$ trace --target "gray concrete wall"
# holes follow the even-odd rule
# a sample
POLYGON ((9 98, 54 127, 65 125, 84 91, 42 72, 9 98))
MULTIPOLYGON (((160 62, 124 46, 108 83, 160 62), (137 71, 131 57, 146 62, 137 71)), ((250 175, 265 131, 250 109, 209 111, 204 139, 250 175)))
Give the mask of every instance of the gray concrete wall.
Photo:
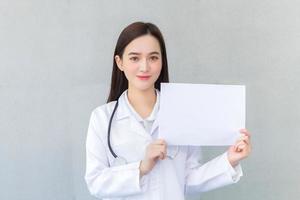
MULTIPOLYGON (((230 186, 204 194, 201 199, 278 200, 296 200, 300 198, 300 161, 299 157, 300 147, 299 125, 300 113, 299 99, 300 83, 300 11, 300 1, 264 0, 242 1, 238 0, 218 1, 213 0, 165 1, 151 1, 41 0, 0 0, 0 180, 0 200, 72 200, 95 199, 89 195, 83 178, 85 167, 85 140, 89 117, 92 109, 104 103, 108 93, 114 46, 121 30, 131 22, 139 20, 152 22, 158 25, 163 33, 166 41, 169 62, 171 82, 242 84, 247 85, 247 127, 253 134, 253 151, 251 156, 243 162, 244 176, 238 184, 230 186)), ((220 148, 206 148, 204 152, 208 160, 225 150, 220 148)))

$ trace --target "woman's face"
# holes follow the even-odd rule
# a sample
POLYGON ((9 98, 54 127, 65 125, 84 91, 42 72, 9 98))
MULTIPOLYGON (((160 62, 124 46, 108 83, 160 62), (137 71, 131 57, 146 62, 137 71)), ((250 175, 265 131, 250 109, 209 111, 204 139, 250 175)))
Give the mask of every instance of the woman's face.
POLYGON ((135 39, 128 44, 125 49, 122 58, 117 55, 115 59, 119 69, 124 72, 126 77, 128 81, 128 87, 140 90, 146 90, 154 87, 155 82, 158 78, 160 74, 162 66, 162 60, 160 47, 159 42, 156 38, 151 35, 144 35, 135 39))

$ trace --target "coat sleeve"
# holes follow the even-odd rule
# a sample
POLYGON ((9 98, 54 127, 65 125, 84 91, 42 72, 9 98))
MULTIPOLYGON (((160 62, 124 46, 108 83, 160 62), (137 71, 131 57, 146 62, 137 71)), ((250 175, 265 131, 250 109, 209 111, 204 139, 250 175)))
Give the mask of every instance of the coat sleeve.
POLYGON ((94 111, 90 118, 86 142, 86 168, 85 179, 87 186, 89 190, 92 195, 98 198, 117 197, 121 197, 143 193, 146 189, 147 174, 140 179, 139 170, 140 161, 127 164, 119 166, 109 167, 108 158, 104 143, 99 136, 99 131, 104 130, 99 128, 98 123, 96 123, 94 111))
POLYGON ((186 167, 185 186, 185 194, 193 194, 201 192, 205 192, 211 190, 227 185, 232 184, 238 182, 241 176, 243 176, 241 165, 239 164, 233 168, 228 160, 227 153, 226 152, 202 165, 198 160, 198 159, 201 154, 201 147, 189 147, 187 157, 186 167))

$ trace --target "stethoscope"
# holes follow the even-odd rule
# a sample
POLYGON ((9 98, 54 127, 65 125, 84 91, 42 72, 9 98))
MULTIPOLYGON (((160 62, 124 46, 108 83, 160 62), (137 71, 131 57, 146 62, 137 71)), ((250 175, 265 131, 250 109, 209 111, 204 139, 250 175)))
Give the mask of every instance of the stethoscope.
MULTIPOLYGON (((113 163, 114 166, 127 164, 127 163, 126 159, 120 156, 119 156, 113 151, 110 140, 111 126, 114 115, 118 107, 118 105, 119 101, 117 100, 112 113, 109 121, 107 137, 107 141, 110 153, 112 154, 115 159, 113 163)), ((176 148, 172 155, 167 153, 167 157, 171 159, 174 159, 177 155, 179 151, 179 147, 177 145, 176 148)))
POLYGON ((122 157, 117 155, 113 150, 111 146, 110 138, 111 128, 112 121, 116 110, 117 110, 118 105, 119 101, 117 100, 110 118, 108 128, 107 141, 110 153, 112 154, 115 159, 114 161, 114 165, 120 165, 127 164, 127 163, 126 159, 122 157))

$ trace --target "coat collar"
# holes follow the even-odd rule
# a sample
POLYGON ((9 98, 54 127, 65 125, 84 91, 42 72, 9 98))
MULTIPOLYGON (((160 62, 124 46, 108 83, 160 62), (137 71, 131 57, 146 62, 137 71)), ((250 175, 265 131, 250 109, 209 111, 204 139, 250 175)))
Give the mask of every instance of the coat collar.
MULTIPOLYGON (((116 114, 116 120, 120 120, 126 118, 131 118, 131 119, 136 121, 137 122, 142 120, 140 116, 137 117, 133 112, 129 106, 131 106, 127 104, 129 103, 127 97, 127 90, 125 90, 120 96, 118 100, 119 102, 118 109, 117 107, 116 114), (138 119, 140 118, 141 120, 138 119)), ((157 98, 155 105, 151 114, 147 119, 148 120, 154 120, 154 122, 152 126, 151 131, 151 135, 158 126, 157 118, 159 109, 160 99, 160 92, 157 88, 156 90, 157 98)), ((131 125, 133 124, 132 122, 131 125)))

